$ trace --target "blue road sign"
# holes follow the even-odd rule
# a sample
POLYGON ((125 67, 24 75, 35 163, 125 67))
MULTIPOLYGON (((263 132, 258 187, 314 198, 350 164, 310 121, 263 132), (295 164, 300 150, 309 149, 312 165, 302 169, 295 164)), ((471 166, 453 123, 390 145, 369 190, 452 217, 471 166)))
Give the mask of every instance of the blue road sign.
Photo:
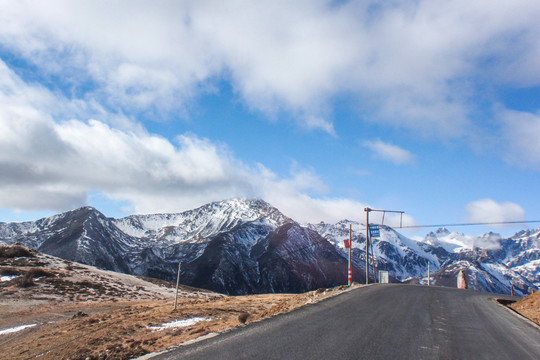
POLYGON ((371 225, 369 226, 370 230, 370 236, 373 237, 380 237, 380 230, 378 225, 371 225))

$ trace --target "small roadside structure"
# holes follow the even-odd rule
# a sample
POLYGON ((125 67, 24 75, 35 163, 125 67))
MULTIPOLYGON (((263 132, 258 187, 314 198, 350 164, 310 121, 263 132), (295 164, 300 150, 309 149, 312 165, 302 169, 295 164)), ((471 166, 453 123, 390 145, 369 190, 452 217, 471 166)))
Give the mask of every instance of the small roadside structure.
POLYGON ((465 274, 463 270, 460 270, 457 277, 457 288, 462 289, 467 289, 467 282, 465 274))
POLYGON ((389 275, 388 271, 384 271, 380 270, 379 273, 379 283, 389 283, 389 275))

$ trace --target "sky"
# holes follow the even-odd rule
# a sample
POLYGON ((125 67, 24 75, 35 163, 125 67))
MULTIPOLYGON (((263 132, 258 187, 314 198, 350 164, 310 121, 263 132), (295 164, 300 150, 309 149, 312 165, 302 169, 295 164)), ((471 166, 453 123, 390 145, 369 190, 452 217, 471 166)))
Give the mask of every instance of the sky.
MULTIPOLYGON (((355 1, 300 0, 296 1, 210 0, 184 1, 18 1, 0 0, 0 222, 32 220, 89 204, 112 218, 133 214, 177 212, 233 197, 262 198, 299 222, 334 222, 344 219, 365 221, 364 207, 404 211, 405 225, 540 220, 540 3, 536 0, 491 1, 477 0, 355 1)), ((509 234, 538 223, 508 227, 494 226, 450 229, 481 233, 489 230, 509 234)), ((386 217, 395 226, 397 218, 386 217)), ((422 227, 420 234, 433 230, 422 227)))

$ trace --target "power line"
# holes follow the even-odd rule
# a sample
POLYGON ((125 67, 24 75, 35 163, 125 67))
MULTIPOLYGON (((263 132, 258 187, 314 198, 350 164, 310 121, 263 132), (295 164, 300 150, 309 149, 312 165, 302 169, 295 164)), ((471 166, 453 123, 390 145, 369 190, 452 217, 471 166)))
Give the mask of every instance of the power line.
POLYGON ((494 225, 517 224, 540 223, 540 220, 526 220, 524 221, 514 221, 492 222, 487 222, 465 223, 444 224, 430 225, 413 225, 403 226, 400 228, 425 228, 434 227, 467 226, 471 226, 494 225))

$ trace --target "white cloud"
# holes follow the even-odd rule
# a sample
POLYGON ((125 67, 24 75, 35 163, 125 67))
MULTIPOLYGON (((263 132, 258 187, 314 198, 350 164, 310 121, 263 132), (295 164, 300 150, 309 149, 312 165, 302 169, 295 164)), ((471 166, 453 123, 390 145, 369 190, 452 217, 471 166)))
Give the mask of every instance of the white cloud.
POLYGON ((468 221, 473 222, 488 223, 512 221, 521 221, 525 220, 525 211, 520 205, 510 202, 499 203, 491 199, 481 199, 467 204, 465 208, 468 214, 468 221))
POLYGON ((236 92, 249 107, 272 113, 281 110, 292 111, 300 125, 333 133, 333 126, 327 116, 329 104, 333 98, 344 93, 353 95, 362 110, 374 112, 370 118, 425 132, 429 134, 461 136, 470 128, 468 113, 475 108, 471 103, 479 90, 469 80, 482 79, 484 84, 512 84, 516 86, 537 86, 540 81, 540 45, 537 40, 540 35, 540 6, 536 0, 518 0, 507 2, 452 0, 426 0, 410 2, 344 2, 338 5, 333 1, 315 0, 256 2, 244 0, 228 1, 85 1, 0 1, 0 43, 36 66, 40 72, 62 78, 65 86, 80 90, 82 84, 89 82, 94 85, 83 95, 124 111, 150 110, 165 114, 171 111, 182 110, 215 80, 230 80, 236 92))
POLYGON ((389 161, 397 165, 410 164, 415 161, 415 156, 410 152, 397 146, 390 144, 385 143, 380 140, 374 141, 365 141, 363 144, 372 151, 375 157, 384 160, 389 161))
MULTIPOLYGON (((58 88, 47 90, 42 86, 25 84, 0 60, 0 156, 4 169, 0 172, 4 205, 27 208, 30 203, 21 196, 23 189, 40 201, 36 207, 71 207, 85 198, 90 190, 102 191, 110 197, 130 201, 138 211, 169 210, 181 202, 187 208, 205 201, 237 195, 266 195, 286 205, 282 193, 290 194, 290 209, 314 221, 316 208, 325 202, 338 214, 344 207, 353 212, 364 205, 339 199, 322 199, 324 186, 305 187, 317 176, 294 173, 286 180, 241 163, 224 147, 193 135, 181 135, 175 143, 148 133, 128 116, 149 111, 175 114, 222 79, 231 82, 235 92, 249 107, 270 113, 289 111, 302 126, 334 133, 330 104, 341 95, 351 96, 361 111, 368 111, 368 118, 436 135, 461 136, 471 125, 467 114, 474 109, 470 102, 479 93, 472 82, 482 78, 484 85, 538 86, 540 82, 540 21, 540 6, 537 0, 516 0, 511 2, 426 0, 411 2, 336 2, 319 0, 255 2, 251 1, 72 1, 0 1, 0 43, 3 50, 33 65, 25 70, 33 82, 59 80, 58 88), (57 193, 55 205, 45 195, 57 193), (21 183, 32 183, 31 191, 21 183)), ((509 159, 538 165, 538 114, 510 114, 505 120, 512 143, 509 159)), ((377 151, 397 163, 408 163, 415 157, 405 149, 379 142, 377 151)))
POLYGON ((332 221, 361 216, 365 205, 353 200, 320 197, 330 190, 313 171, 293 162, 290 177, 280 178, 262 165, 251 167, 236 159, 224 144, 218 144, 191 134, 178 135, 174 143, 164 138, 147 132, 139 125, 130 130, 121 122, 122 127, 114 127, 109 123, 96 120, 54 120, 48 110, 59 108, 68 108, 73 105, 64 98, 54 95, 47 89, 25 83, 0 62, 0 78, 2 85, 0 92, 0 206, 21 210, 66 210, 87 204, 90 198, 102 195, 128 205, 137 213, 172 212, 190 209, 208 202, 237 196, 260 197, 270 202, 292 218, 307 222, 332 221))
POLYGON ((489 232, 481 236, 478 236, 472 239, 471 248, 476 248, 491 249, 493 250, 501 248, 500 240, 503 238, 499 235, 501 234, 493 233, 489 232))
POLYGON ((540 112, 536 113, 531 113, 507 110, 503 110, 501 114, 503 126, 501 132, 501 144, 500 148, 504 149, 503 157, 510 163, 525 167, 540 169, 540 112))
MULTIPOLYGON (((433 239, 429 239, 428 242, 436 246, 441 246, 451 252, 461 249, 471 249, 478 248, 495 250, 501 248, 500 241, 502 237, 500 234, 489 232, 478 236, 470 235, 466 235, 462 233, 452 232, 446 235, 439 235, 437 237, 441 242, 433 241, 433 239)), ((419 238, 418 241, 425 241, 427 238, 419 238)))
POLYGON ((18 120, 16 127, 10 118, 0 117, 0 128, 11 128, 10 139, 3 138, 0 142, 0 206, 29 210, 53 209, 64 210, 84 205, 88 200, 88 195, 93 192, 104 193, 107 197, 123 202, 128 202, 135 213, 173 212, 190 209, 208 202, 238 196, 254 196, 263 198, 294 219, 307 222, 332 221, 361 216, 364 205, 354 200, 316 197, 328 190, 315 173, 295 166, 290 178, 280 178, 264 167, 252 168, 235 159, 224 146, 220 146, 192 135, 182 135, 178 137, 178 144, 174 144, 163 138, 150 134, 137 134, 118 130, 96 120, 84 121, 76 120, 60 123, 49 120, 18 120))

